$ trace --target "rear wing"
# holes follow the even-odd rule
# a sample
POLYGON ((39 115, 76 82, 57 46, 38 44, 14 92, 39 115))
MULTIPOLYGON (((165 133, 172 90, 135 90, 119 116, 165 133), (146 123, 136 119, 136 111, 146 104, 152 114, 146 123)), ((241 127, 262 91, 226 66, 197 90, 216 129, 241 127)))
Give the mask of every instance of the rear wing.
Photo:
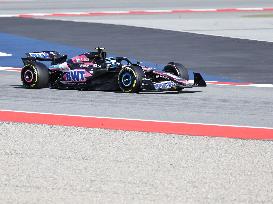
POLYGON ((67 59, 67 55, 61 55, 59 52, 55 51, 42 51, 40 52, 34 52, 26 53, 26 57, 22 58, 24 65, 30 63, 30 62, 41 61, 51 61, 53 65, 65 62, 67 59))

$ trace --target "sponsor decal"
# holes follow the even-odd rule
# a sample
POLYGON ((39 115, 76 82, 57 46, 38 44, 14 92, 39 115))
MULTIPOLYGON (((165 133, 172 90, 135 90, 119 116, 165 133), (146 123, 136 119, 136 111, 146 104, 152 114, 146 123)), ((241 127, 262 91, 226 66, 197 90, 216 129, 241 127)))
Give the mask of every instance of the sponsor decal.
POLYGON ((39 52, 41 53, 29 53, 30 56, 36 58, 36 57, 41 58, 49 58, 49 56, 50 58, 49 53, 43 52, 39 52))
POLYGON ((72 62, 77 63, 85 62, 89 62, 89 58, 88 58, 84 55, 80 55, 72 58, 72 62))
POLYGON ((85 64, 80 64, 79 67, 83 68, 96 67, 97 67, 97 65, 92 63, 83 63, 85 64))
POLYGON ((161 89, 168 89, 176 86, 176 83, 175 83, 171 81, 164 81, 166 82, 155 83, 154 86, 156 90, 161 89))
POLYGON ((66 81, 70 81, 77 82, 85 81, 85 70, 70 70, 72 71, 65 72, 65 75, 64 76, 66 81))
POLYGON ((58 69, 56 70, 61 69, 69 69, 68 64, 67 66, 67 62, 63 62, 65 63, 54 65, 52 65, 48 68, 52 70, 53 69, 58 69))

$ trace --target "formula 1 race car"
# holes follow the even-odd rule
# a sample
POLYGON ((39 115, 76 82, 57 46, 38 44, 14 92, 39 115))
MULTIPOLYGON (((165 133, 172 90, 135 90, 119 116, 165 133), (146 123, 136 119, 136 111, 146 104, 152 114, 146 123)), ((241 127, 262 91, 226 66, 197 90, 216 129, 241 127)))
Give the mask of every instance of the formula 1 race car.
POLYGON ((62 55, 58 52, 54 51, 47 51, 26 53, 27 57, 22 58, 24 65, 21 72, 21 79, 24 87, 36 89, 50 87, 48 88, 67 89, 93 90, 110 91, 135 92, 154 90, 154 91, 171 90, 180 91, 185 88, 200 87, 205 87, 206 83, 199 73, 194 73, 194 84, 189 83, 189 76, 188 71, 182 64, 170 62, 164 67, 163 71, 160 71, 153 68, 141 65, 139 62, 133 64, 127 57, 107 57, 104 48, 97 47, 95 52, 87 52, 74 57, 70 59, 67 59, 67 55, 62 55), (50 63, 47 67, 46 63, 50 63))

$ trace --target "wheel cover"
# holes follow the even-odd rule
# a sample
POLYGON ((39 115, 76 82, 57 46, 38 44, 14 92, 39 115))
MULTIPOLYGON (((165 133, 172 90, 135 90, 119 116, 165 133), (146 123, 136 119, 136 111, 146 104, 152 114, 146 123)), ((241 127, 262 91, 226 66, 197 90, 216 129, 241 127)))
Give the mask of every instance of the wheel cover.
POLYGON ((26 70, 24 74, 24 79, 27 83, 31 83, 33 81, 34 77, 34 73, 30 70, 26 70))
POLYGON ((132 84, 133 78, 131 73, 127 72, 126 71, 123 75, 122 73, 121 79, 122 85, 125 87, 130 87, 132 84))

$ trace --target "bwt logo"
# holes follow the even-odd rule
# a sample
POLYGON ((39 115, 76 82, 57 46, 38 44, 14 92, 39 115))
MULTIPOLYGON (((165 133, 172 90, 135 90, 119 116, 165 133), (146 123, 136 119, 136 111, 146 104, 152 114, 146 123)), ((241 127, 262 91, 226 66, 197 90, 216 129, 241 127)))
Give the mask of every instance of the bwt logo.
POLYGON ((84 73, 85 75, 85 71, 83 70, 73 70, 75 71, 70 71, 65 73, 66 81, 76 81, 76 82, 80 81, 84 81, 85 80, 84 73))

